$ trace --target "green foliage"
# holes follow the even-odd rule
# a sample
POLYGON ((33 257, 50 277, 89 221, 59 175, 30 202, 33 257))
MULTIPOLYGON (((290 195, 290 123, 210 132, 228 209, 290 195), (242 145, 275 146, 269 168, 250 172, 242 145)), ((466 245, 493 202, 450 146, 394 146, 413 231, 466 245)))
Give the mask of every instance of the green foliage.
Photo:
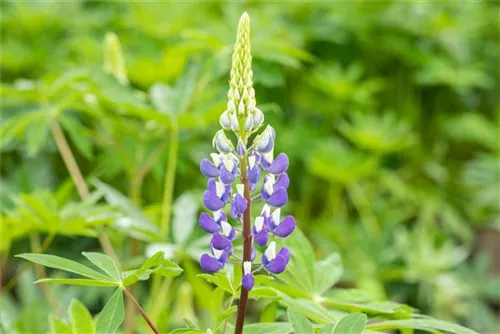
MULTIPOLYGON (((28 333, 125 332, 122 288, 136 283, 136 296, 162 332, 189 333, 232 332, 242 267, 235 265, 216 275, 201 274, 197 263, 210 239, 196 227, 202 192, 207 184, 199 172, 199 159, 211 152, 209 135, 218 125, 218 118, 226 108, 227 78, 238 18, 247 10, 252 20, 253 79, 259 106, 281 138, 275 152, 286 152, 290 159, 290 214, 294 215, 301 230, 285 240, 293 255, 288 271, 275 277, 257 276, 244 333, 290 333, 306 322, 321 333, 336 333, 346 326, 357 332, 426 331, 464 334, 473 333, 455 322, 482 333, 498 332, 499 277, 496 273, 498 235, 500 163, 498 90, 499 84, 498 3, 489 1, 456 2, 300 2, 294 3, 86 2, 35 2, 3 1, 0 28, 1 66, 0 177, 2 284, 2 333, 28 333), (91 194, 81 201, 60 150, 61 142, 53 134, 59 125, 91 194), (96 253, 100 233, 108 235, 122 263, 116 264, 104 254, 96 253), (166 173, 175 177, 173 203, 162 203, 166 173), (166 165, 173 131, 178 141, 177 163, 168 171, 166 165), (164 204, 172 208, 170 235, 160 234, 164 204), (54 294, 59 310, 69 310, 65 320, 54 316, 45 293, 54 294), (36 278, 28 264, 12 255, 34 262, 36 278), (40 265, 59 271, 40 272, 40 265), (189 318, 189 328, 184 328, 183 318, 189 318)), ((138 322, 136 332, 147 332, 144 322, 138 322)))
POLYGON ((110 299, 108 301, 103 309, 99 314, 96 320, 96 333, 99 334, 115 333, 118 329, 124 318, 124 307, 123 294, 121 290, 117 289, 110 299))

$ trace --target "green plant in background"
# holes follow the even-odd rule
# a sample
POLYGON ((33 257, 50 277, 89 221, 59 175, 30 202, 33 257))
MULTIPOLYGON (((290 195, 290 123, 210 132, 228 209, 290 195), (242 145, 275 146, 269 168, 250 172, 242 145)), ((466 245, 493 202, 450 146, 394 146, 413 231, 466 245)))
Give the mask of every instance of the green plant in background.
MULTIPOLYGON (((254 88, 267 122, 280 134, 275 150, 286 151, 290 161, 289 213, 294 213, 299 229, 284 242, 293 252, 287 271, 272 278, 255 274, 255 285, 250 293, 245 332, 298 332, 343 333, 347 327, 358 333, 378 331, 471 333, 456 322, 482 333, 498 332, 498 255, 499 177, 498 54, 498 3, 485 1, 461 3, 373 2, 297 3, 219 3, 61 2, 47 3, 3 1, 0 25, 2 56, 0 161, 2 292, 2 333, 72 332, 97 326, 96 315, 120 309, 121 289, 52 284, 30 284, 39 279, 83 279, 65 271, 55 271, 12 256, 19 253, 57 254, 82 264, 81 252, 100 252, 99 235, 110 256, 119 258, 120 281, 161 251, 185 270, 177 277, 164 277, 159 273, 127 287, 159 332, 233 332, 242 267, 228 262, 225 273, 202 275, 197 262, 211 240, 196 227, 205 181, 199 174, 199 161, 211 152, 210 138, 225 107, 229 61, 234 35, 233 25, 244 10, 251 14, 254 88)), ((125 324, 100 331, 146 332, 150 329, 128 297, 125 324)))

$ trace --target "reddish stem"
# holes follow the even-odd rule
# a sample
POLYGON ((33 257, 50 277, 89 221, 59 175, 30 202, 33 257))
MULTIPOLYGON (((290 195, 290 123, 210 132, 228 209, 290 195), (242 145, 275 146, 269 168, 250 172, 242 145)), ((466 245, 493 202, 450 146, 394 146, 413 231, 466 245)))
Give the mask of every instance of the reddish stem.
MULTIPOLYGON (((240 167, 241 165, 241 180, 244 186, 244 196, 247 201, 247 207, 243 217, 243 236, 244 240, 243 261, 251 261, 251 247, 252 243, 251 224, 251 201, 249 185, 247 174, 247 161, 246 156, 241 160, 240 167)), ((240 299, 238 306, 237 322, 235 328, 235 334, 242 334, 245 317, 247 308, 249 291, 242 286, 241 288, 240 299)), ((243 265, 242 270, 243 272, 243 265)))

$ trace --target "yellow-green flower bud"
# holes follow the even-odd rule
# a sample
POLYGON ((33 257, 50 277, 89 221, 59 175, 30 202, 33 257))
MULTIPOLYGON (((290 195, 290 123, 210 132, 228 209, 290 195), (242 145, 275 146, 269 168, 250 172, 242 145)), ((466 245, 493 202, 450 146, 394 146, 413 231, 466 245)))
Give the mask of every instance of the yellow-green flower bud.
POLYGON ((244 127, 246 131, 254 130, 262 125, 264 118, 262 112, 256 107, 255 92, 253 86, 253 73, 251 67, 252 60, 250 40, 250 18, 246 12, 241 17, 239 22, 236 42, 232 58, 232 66, 230 72, 230 87, 227 95, 228 99, 227 110, 221 115, 220 122, 223 128, 227 130, 239 131, 240 127, 244 127))

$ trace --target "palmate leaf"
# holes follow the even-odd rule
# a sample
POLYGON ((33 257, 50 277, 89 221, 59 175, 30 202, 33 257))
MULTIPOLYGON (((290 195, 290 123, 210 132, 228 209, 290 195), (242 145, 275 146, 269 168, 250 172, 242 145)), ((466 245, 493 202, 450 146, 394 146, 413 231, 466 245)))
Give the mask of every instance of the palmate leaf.
POLYGON ((50 333, 55 334, 72 334, 72 331, 70 326, 60 319, 52 315, 49 320, 50 329, 50 333))
POLYGON ((426 331, 431 332, 441 331, 446 333, 459 334, 478 334, 478 333, 470 329, 458 325, 435 319, 429 318, 423 318, 421 319, 390 320, 388 320, 367 325, 365 329, 372 330, 380 330, 403 329, 414 329, 426 331))
POLYGON ((218 272, 214 274, 199 274, 196 276, 202 278, 211 283, 221 288, 227 292, 232 295, 236 295, 236 290, 233 285, 230 277, 228 273, 226 272, 218 272))
POLYGON ((69 314, 71 322, 72 332, 75 333, 85 333, 91 334, 95 333, 95 327, 94 322, 90 313, 87 309, 84 304, 77 300, 73 299, 70 305, 69 314))
POLYGON ((225 311, 220 314, 217 318, 213 331, 216 332, 219 328, 232 314, 236 313, 237 309, 238 309, 236 305, 233 305, 225 311))
POLYGON ((92 182, 99 192, 103 194, 107 202, 125 215, 125 216, 115 220, 113 227, 126 234, 145 241, 163 241, 158 228, 142 211, 139 207, 135 205, 132 201, 117 190, 107 184, 95 179, 92 182))
POLYGON ((367 315, 360 313, 354 313, 345 316, 337 323, 334 329, 333 334, 361 334, 367 322, 367 315))
POLYGON ((96 322, 96 334, 111 334, 115 333, 123 321, 124 317, 124 307, 123 292, 121 289, 117 289, 98 316, 96 322))
POLYGON ((295 333, 311 334, 315 333, 314 329, 311 323, 306 317, 299 313, 292 310, 293 309, 288 309, 287 314, 288 312, 288 317, 289 321, 291 324, 295 333))
POLYGON ((121 275, 114 261, 110 257, 106 255, 101 253, 91 252, 83 252, 82 254, 87 258, 95 265, 103 271, 107 273, 111 279, 112 279, 116 282, 121 282, 121 275))
POLYGON ((307 296, 312 297, 324 294, 328 290, 339 280, 343 272, 343 266, 340 257, 337 253, 332 254, 324 260, 319 261, 315 261, 314 251, 309 241, 303 233, 298 229, 282 243, 292 250, 292 259, 285 272, 278 277, 290 286, 288 287, 272 284, 278 288, 283 287, 283 292, 288 291, 290 287, 300 293, 303 297, 307 296))
MULTIPOLYGON (((263 334, 261 333, 270 334, 277 334, 292 333, 294 330, 291 324, 286 322, 271 322, 269 323, 254 323, 245 325, 243 333, 246 334, 263 334)), ((228 324, 227 328, 227 332, 234 332, 234 325, 228 324)))
POLYGON ((42 283, 65 284, 69 285, 88 286, 98 286, 103 287, 120 286, 120 282, 107 281, 91 279, 74 279, 54 278, 43 278, 34 282, 37 283, 42 283))
POLYGON ((149 276, 154 273, 163 276, 170 277, 174 277, 179 275, 182 273, 183 269, 173 262, 164 258, 164 253, 160 251, 155 254, 145 262, 144 262, 142 266, 137 269, 128 271, 123 273, 124 278, 123 281, 123 285, 127 286, 135 283, 140 280, 145 280, 149 279, 149 276))
POLYGON ((40 254, 24 253, 16 256, 41 265, 52 268, 66 271, 74 273, 88 278, 93 279, 100 281, 114 282, 109 276, 98 272, 88 267, 77 262, 53 255, 44 254, 40 254))

